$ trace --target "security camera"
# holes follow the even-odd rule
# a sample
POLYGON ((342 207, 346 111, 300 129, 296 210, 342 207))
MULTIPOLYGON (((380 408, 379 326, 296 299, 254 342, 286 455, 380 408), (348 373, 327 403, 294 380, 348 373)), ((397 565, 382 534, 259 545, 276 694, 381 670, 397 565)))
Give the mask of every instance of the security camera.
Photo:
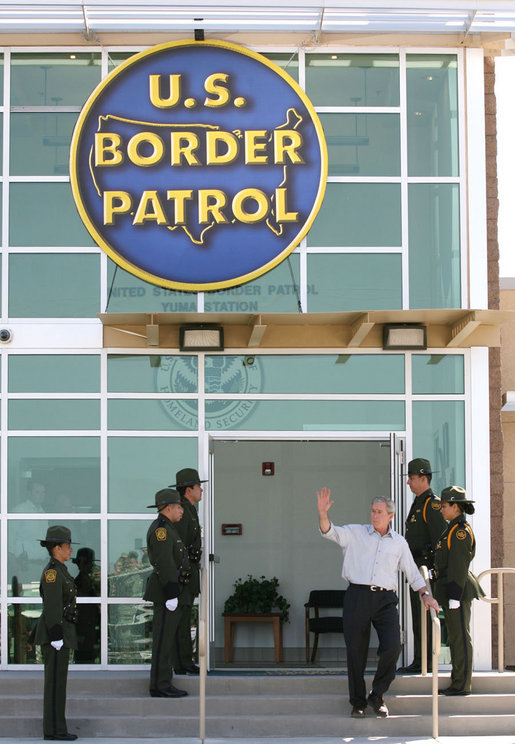
POLYGON ((12 334, 11 330, 5 328, 0 330, 0 342, 3 343, 9 343, 12 339, 12 334))

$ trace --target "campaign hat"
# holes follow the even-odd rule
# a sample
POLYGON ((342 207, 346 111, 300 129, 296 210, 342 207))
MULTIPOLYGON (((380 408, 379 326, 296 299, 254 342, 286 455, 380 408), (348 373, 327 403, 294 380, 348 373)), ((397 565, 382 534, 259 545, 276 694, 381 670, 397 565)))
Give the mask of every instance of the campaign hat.
POLYGON ((62 525, 53 525, 48 527, 45 539, 40 541, 40 545, 44 547, 55 545, 63 543, 68 543, 72 544, 70 529, 62 525))
POLYGON ((473 504, 475 503, 473 500, 467 499, 465 489, 455 485, 443 489, 441 493, 441 502, 455 503, 461 506, 467 514, 473 514, 475 510, 473 504))
POLYGON ((155 495, 155 503, 147 506, 146 508, 157 508, 159 509, 168 505, 168 504, 181 503, 180 494, 173 488, 170 487, 159 490, 155 495))
POLYGON ((201 480, 198 471, 192 468, 184 468, 176 473, 176 483, 170 487, 175 488, 194 486, 194 485, 207 482, 206 480, 201 480))

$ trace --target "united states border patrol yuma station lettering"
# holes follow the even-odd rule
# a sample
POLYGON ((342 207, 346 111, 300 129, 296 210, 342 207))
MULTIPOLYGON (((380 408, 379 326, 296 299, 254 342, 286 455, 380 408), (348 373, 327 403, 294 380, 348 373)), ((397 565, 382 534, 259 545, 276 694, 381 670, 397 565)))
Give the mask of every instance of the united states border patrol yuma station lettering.
POLYGON ((263 56, 236 45, 217 41, 194 42, 189 40, 155 46, 126 60, 97 86, 82 109, 73 134, 70 158, 70 176, 74 199, 83 222, 95 241, 118 265, 142 279, 162 287, 190 291, 221 289, 238 285, 258 277, 284 260, 308 232, 322 203, 327 175, 327 150, 320 121, 305 93, 287 73, 263 56))

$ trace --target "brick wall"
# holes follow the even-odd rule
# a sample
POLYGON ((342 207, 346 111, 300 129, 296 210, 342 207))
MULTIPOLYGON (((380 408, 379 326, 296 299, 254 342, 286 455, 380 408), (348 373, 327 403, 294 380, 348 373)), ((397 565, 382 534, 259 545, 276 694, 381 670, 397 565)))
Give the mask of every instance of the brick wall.
MULTIPOLYGON (((499 252, 497 226, 498 215, 496 103, 494 88, 495 82, 495 57, 485 57, 484 64, 485 96, 486 165, 487 181, 487 240, 488 262, 488 305, 490 309, 500 309, 499 259, 499 252)), ((490 348, 489 353, 490 404, 490 441, 491 459, 490 464, 491 486, 491 535, 496 538, 491 540, 491 563, 493 567, 503 565, 504 555, 503 512, 503 494, 504 488, 503 465, 503 439, 501 415, 502 398, 501 377, 501 352, 499 348, 490 348)), ((492 615, 493 625, 493 665, 497 665, 497 613, 494 606, 492 615)), ((495 580, 492 584, 493 597, 496 593, 495 580)))

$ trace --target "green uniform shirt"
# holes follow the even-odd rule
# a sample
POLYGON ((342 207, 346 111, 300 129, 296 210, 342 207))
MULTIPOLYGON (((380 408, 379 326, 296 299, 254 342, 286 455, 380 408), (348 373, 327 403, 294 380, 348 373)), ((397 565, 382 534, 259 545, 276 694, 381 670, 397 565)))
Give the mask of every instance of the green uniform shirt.
POLYGON ((200 592, 200 571, 201 549, 201 531, 196 507, 184 498, 181 501, 184 511, 182 519, 174 526, 181 537, 187 551, 191 566, 192 572, 191 580, 186 587, 192 597, 197 596, 200 592))
POLYGON ((35 643, 39 645, 48 644, 52 641, 63 640, 66 647, 73 649, 77 649, 76 628, 74 623, 64 618, 64 614, 72 613, 76 605, 76 586, 74 580, 63 563, 55 559, 51 559, 42 573, 40 584, 40 594, 43 600, 43 610, 37 625, 35 637, 35 643))
POLYGON ((169 599, 179 597, 179 604, 182 604, 180 596, 182 592, 181 573, 190 570, 190 566, 186 549, 173 524, 165 515, 159 515, 151 525, 147 533, 147 547, 149 560, 154 569, 148 580, 144 596, 145 600, 156 603, 163 604, 169 599))
POLYGON ((432 564, 431 555, 439 538, 446 527, 446 523, 441 513, 441 501, 430 488, 422 494, 417 495, 414 499, 405 524, 405 537, 417 566, 425 565, 431 568, 432 564))
POLYGON ((435 568, 437 580, 435 590, 435 597, 441 605, 446 605, 450 599, 459 600, 471 600, 480 596, 482 591, 475 578, 469 571, 469 566, 474 557, 476 549, 474 534, 464 515, 460 514, 448 524, 436 545, 435 552, 435 568))

